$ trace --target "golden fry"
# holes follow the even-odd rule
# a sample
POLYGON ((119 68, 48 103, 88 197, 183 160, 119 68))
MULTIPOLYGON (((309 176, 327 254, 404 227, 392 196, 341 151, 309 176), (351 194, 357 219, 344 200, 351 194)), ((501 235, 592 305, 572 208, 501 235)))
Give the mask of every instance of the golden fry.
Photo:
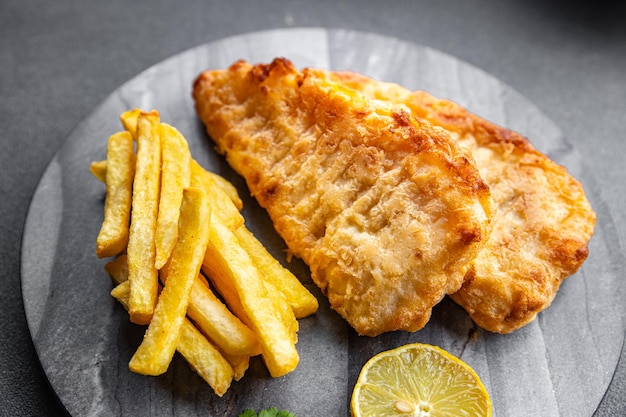
POLYGON ((267 295, 267 302, 272 304, 276 310, 278 316, 285 326, 288 331, 290 339, 294 344, 297 343, 297 333, 299 329, 299 324, 294 314, 293 310, 290 306, 284 294, 270 281, 261 276, 267 295))
POLYGON ((130 285, 129 281, 123 281, 113 288, 111 295, 123 305, 126 310, 128 310, 129 305, 130 285))
POLYGON ((178 220, 183 191, 183 189, 189 187, 191 170, 190 165, 191 156, 187 142, 180 132, 168 124, 162 124, 162 151, 161 174, 161 190, 155 236, 156 254, 155 265, 157 269, 161 269, 167 261, 176 242, 178 231, 178 220))
POLYGON ((230 182, 223 177, 217 174, 210 171, 207 171, 208 174, 222 190, 231 200, 239 211, 243 209, 243 203, 241 199, 235 186, 230 182))
POLYGON ((215 346, 212 345, 189 320, 185 319, 182 325, 180 337, 177 345, 177 349, 192 367, 213 389, 216 394, 221 397, 229 388, 234 377, 234 371, 231 365, 215 346))
POLYGON ((174 353, 189 302, 190 293, 203 261, 208 243, 209 235, 210 210, 203 192, 197 189, 189 188, 184 190, 180 213, 180 223, 178 240, 167 268, 167 281, 160 295, 151 321, 141 344, 131 359, 129 366, 133 372, 149 375, 160 375, 166 371, 174 353))
POLYGON ((246 250, 262 273, 265 279, 269 281, 283 293, 297 318, 303 318, 316 312, 318 308, 318 302, 314 295, 310 293, 306 287, 289 270, 282 266, 278 260, 272 256, 258 239, 245 227, 241 227, 234 232, 243 248, 246 250))
MULTIPOLYGON (((251 328, 252 324, 241 302, 237 288, 234 285, 226 269, 222 269, 217 263, 210 262, 205 258, 202 268, 202 272, 208 276, 213 286, 225 302, 232 313, 238 318, 247 326, 251 328)), ((209 244, 207 255, 207 257, 213 256, 209 253, 214 250, 209 244)))
POLYGON ((251 327, 258 336, 262 349, 262 355, 270 374, 274 377, 282 376, 294 370, 299 361, 299 356, 289 331, 279 316, 275 306, 267 300, 268 295, 262 279, 251 258, 239 243, 235 235, 227 228, 218 222, 211 222, 210 240, 202 267, 210 272, 210 280, 216 275, 224 276, 231 281, 237 292, 244 310, 248 317, 251 327))
POLYGON ((130 218, 135 156, 132 138, 129 133, 124 131, 116 133, 110 136, 107 147, 106 192, 104 211, 104 219, 96 243, 96 255, 101 258, 117 255, 125 249, 128 243, 130 218))
POLYGON ((242 355, 253 356, 259 354, 260 350, 256 335, 234 315, 227 308, 200 279, 196 277, 191 293, 187 313, 199 329, 211 339, 222 351, 231 355, 242 355))
POLYGON ((116 284, 120 284, 128 280, 128 262, 126 254, 122 254, 106 264, 105 265, 105 270, 116 284))
POLYGON ((137 137, 138 121, 139 115, 143 112, 139 109, 135 108, 125 112, 120 115, 120 120, 123 126, 127 131, 131 133, 132 136, 136 141, 137 137))
MULTIPOLYGON (((200 274, 195 280, 191 292, 187 309, 187 315, 194 321, 197 328, 201 331, 224 353, 233 356, 254 356, 260 353, 260 347, 256 335, 216 297, 204 281, 200 274)), ((123 254, 105 265, 105 269, 117 285, 128 280, 127 256, 123 254)), ((166 281, 165 272, 160 275, 166 281)))
POLYGON ((106 183, 106 174, 107 162, 106 160, 102 160, 100 161, 95 161, 91 163, 89 169, 93 176, 98 180, 103 183, 106 183))
MULTIPOLYGON (((250 357, 261 354, 271 375, 277 377, 287 374, 297 367, 299 357, 296 349, 298 318, 314 313, 318 309, 317 301, 296 278, 265 250, 260 242, 245 228, 241 200, 235 187, 223 177, 205 170, 192 158, 185 138, 172 126, 161 123, 158 111, 144 112, 135 108, 122 114, 120 119, 126 131, 110 136, 110 149, 122 138, 133 159, 124 166, 131 169, 126 241, 107 251, 98 245, 98 257, 119 255, 104 266, 117 286, 111 292, 128 310, 132 323, 148 324, 143 340, 128 364, 133 372, 149 375, 160 375, 167 370, 176 350, 180 353, 220 397, 228 390, 232 381, 242 379, 249 366, 250 357), (229 307, 216 297, 200 270, 209 275, 212 283, 229 307), (159 288, 159 273, 164 287, 159 288), (133 150, 136 141, 137 155, 133 150)), ((120 182, 120 173, 126 173, 117 163, 122 151, 107 150, 107 160, 92 162, 90 172, 107 186, 107 202, 116 209, 121 208, 110 188, 120 182)), ((105 203, 105 220, 109 214, 105 203)))
MULTIPOLYGON (((228 360, 198 331, 189 320, 185 319, 182 325, 180 337, 176 346, 176 350, 183 355, 189 364, 213 389, 218 396, 222 396, 228 389, 232 381, 235 377, 235 371, 228 360)), ((128 299, 130 291, 130 286, 128 282, 124 281, 117 286, 111 291, 111 295, 115 298, 128 310, 128 299)), ((240 370, 238 370, 237 376, 239 376, 240 370)))
POLYGON ((137 152, 135 174, 133 189, 131 222, 129 240, 127 248, 130 286, 129 311, 131 321, 137 324, 149 324, 157 299, 158 274, 155 264, 155 257, 156 253, 154 236, 155 234, 160 186, 161 145, 161 129, 158 112, 141 113, 138 120, 137 135, 137 152))
POLYGON ((223 357, 226 359, 231 366, 233 370, 233 379, 238 382, 245 374, 249 367, 250 357, 245 355, 244 356, 232 355, 222 352, 223 357))
POLYGON ((252 234, 249 230, 245 228, 244 221, 236 205, 226 192, 230 185, 236 194, 236 190, 228 181, 216 174, 212 174, 204 169, 196 162, 192 160, 192 183, 201 185, 211 197, 213 214, 222 221, 225 226, 234 231, 242 245, 251 256, 258 268, 262 271, 262 275, 273 282, 286 296, 297 318, 305 317, 316 312, 318 308, 317 300, 300 282, 290 271, 282 266, 252 234))
MULTIPOLYGON (((235 186, 223 177, 218 174, 206 170, 202 167, 192 158, 192 162, 196 167, 196 169, 204 170, 205 175, 211 178, 216 184, 230 199, 238 210, 243 209, 243 203, 235 186)), ((106 168, 106 160, 95 161, 90 164, 90 171, 94 177, 102 182, 105 182, 106 168)))
POLYGON ((212 210, 213 216, 220 219, 223 224, 231 230, 235 230, 244 224, 244 219, 239 210, 231 198, 218 183, 215 179, 217 176, 227 183, 223 178, 208 172, 194 160, 191 161, 191 182, 193 186, 204 190, 208 197, 212 210))

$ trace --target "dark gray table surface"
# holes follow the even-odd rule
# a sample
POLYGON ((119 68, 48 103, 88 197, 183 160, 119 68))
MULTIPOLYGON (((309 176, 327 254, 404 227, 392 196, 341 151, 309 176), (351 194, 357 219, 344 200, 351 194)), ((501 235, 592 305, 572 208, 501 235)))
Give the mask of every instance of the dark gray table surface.
MULTIPOLYGON (((604 201, 608 205, 622 243, 626 232, 626 173, 623 168, 626 134, 622 126, 626 119, 626 8, 623 2, 521 1, 502 2, 479 0, 425 2, 421 1, 270 1, 157 1, 25 1, 3 0, 0 4, 0 242, 1 317, 0 356, 0 416, 56 416, 64 413, 40 366, 26 322, 20 282, 20 254, 22 233, 30 200, 44 170, 72 129, 115 89, 141 71, 166 58, 200 44, 251 31, 291 27, 330 27, 373 32, 432 47, 457 57, 493 75, 528 98, 556 124, 592 168, 604 201)), ((625 351, 606 395, 595 416, 626 416, 626 355, 625 351)))

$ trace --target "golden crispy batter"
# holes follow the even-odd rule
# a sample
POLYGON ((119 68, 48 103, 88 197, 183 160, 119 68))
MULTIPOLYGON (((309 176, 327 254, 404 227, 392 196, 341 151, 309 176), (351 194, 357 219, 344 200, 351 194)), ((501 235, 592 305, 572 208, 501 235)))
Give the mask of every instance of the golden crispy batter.
POLYGON ((407 112, 366 98, 357 92, 330 81, 324 72, 309 69, 300 72, 286 59, 277 59, 267 65, 254 65, 240 60, 226 70, 206 71, 197 78, 193 91, 197 112, 211 136, 232 167, 245 178, 251 192, 268 212, 277 230, 293 253, 309 264, 313 280, 328 295, 331 306, 361 334, 371 336, 394 330, 416 331, 427 323, 434 303, 460 288, 467 267, 489 235, 492 204, 489 189, 480 177, 474 165, 443 131, 411 118, 407 112))
POLYGON ((497 209, 494 219, 494 228, 487 244, 481 251, 468 271, 462 288, 451 297, 467 310, 477 324, 490 331, 508 333, 523 326, 533 320, 536 314, 549 306, 556 294, 562 281, 578 269, 588 255, 587 245, 594 231, 596 216, 586 197, 582 187, 565 169, 534 148, 527 139, 517 133, 489 122, 448 100, 438 99, 423 91, 412 92, 395 84, 378 82, 354 72, 331 73, 333 79, 358 90, 370 97, 403 105, 416 117, 443 128, 455 138, 459 144, 471 152, 481 175, 490 187, 497 209))

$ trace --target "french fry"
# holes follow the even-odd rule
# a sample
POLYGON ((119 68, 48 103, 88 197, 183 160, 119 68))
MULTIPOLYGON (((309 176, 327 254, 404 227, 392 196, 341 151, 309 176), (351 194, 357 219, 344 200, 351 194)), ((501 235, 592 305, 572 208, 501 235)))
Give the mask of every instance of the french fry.
POLYGON ((196 278, 191 292, 187 314, 201 331, 211 339, 224 353, 241 356, 254 356, 260 354, 260 347, 256 335, 234 315, 227 308, 200 279, 196 278))
POLYGON ((118 285, 124 282, 128 281, 128 262, 126 254, 122 254, 113 260, 105 264, 105 270, 116 284, 118 285))
POLYGON ((178 240, 167 268, 167 281, 160 295, 151 321, 145 334, 144 339, 131 359, 128 367, 134 372, 149 375, 160 375, 166 371, 174 353, 189 302, 189 297, 194 281, 198 274, 206 252, 209 236, 210 210, 202 190, 189 188, 184 190, 180 213, 178 240))
MULTIPOLYGON (((199 168, 205 171, 206 175, 212 178, 219 187, 231 200, 237 209, 240 210, 243 208, 243 203, 235 186, 223 177, 218 174, 206 170, 199 165, 196 161, 192 159, 192 162, 199 168)), ((90 171, 95 178, 102 182, 105 182, 106 170, 106 160, 92 162, 90 166, 90 171)), ((136 127, 136 120, 135 125, 136 127)))
POLYGON ((258 336, 262 350, 262 356, 270 373, 274 378, 284 375, 294 370, 300 360, 289 330, 280 318, 275 306, 268 300, 267 291, 258 270, 247 252, 242 248, 234 234, 226 227, 219 222, 212 222, 210 229, 210 240, 202 267, 209 272, 209 280, 218 275, 231 281, 237 292, 243 308, 248 317, 251 327, 258 336))
MULTIPOLYGON (((313 314, 318 308, 317 300, 296 277, 270 254, 245 226, 241 212, 242 202, 235 187, 224 178, 203 168, 191 157, 187 141, 174 127, 160 122, 158 111, 145 112, 134 108, 119 116, 126 131, 115 134, 122 137, 134 158, 134 175, 130 181, 132 188, 126 244, 118 246, 110 255, 99 249, 98 257, 119 255, 104 267, 117 286, 110 292, 127 308, 132 323, 148 325, 144 337, 129 363, 131 371, 147 375, 159 375, 167 371, 176 350, 181 354, 195 371, 222 397, 233 381, 241 379, 249 367, 250 357, 261 354, 272 377, 281 377, 296 368, 300 359, 296 347, 299 318, 313 314), (212 292, 216 288, 224 302, 212 292), (212 285, 207 282, 200 270, 208 276, 212 285), (132 153, 135 140, 138 154, 132 153)), ((107 160, 92 162, 90 172, 107 186, 107 200, 116 206, 109 188, 118 169, 112 153, 107 152, 107 160)))
POLYGON ((136 140, 137 138, 138 120, 139 116, 142 112, 140 109, 136 108, 125 112, 120 115, 120 120, 122 125, 127 131, 131 133, 132 137, 136 140))
POLYGON ((239 211, 243 209, 243 203, 241 199, 235 186, 230 182, 223 177, 217 174, 210 171, 207 171, 208 174, 215 182, 225 193, 231 200, 239 211))
POLYGON ((222 352, 223 357, 226 359, 231 366, 233 370, 233 379, 238 382, 245 374, 249 367, 250 357, 246 355, 240 356, 236 355, 232 355, 222 352))
MULTIPOLYGON (((231 279, 229 274, 214 263, 209 263, 206 259, 201 269, 204 274, 208 276, 213 286, 225 302, 232 313, 241 320, 244 324, 250 328, 252 327, 252 323, 241 302, 238 291, 231 279)), ((208 250, 213 250, 209 248, 208 250)))
MULTIPOLYGON (((182 325, 180 337, 176 346, 176 350, 185 358, 193 370, 209 384, 217 395, 221 397, 227 391, 231 384, 232 380, 242 372, 239 368, 236 374, 230 363, 193 325, 189 320, 185 319, 182 325)), ((128 310, 128 299, 130 291, 130 286, 128 281, 124 281, 119 284, 111 291, 111 295, 115 298, 128 310)))
MULTIPOLYGON (((243 209, 243 203, 234 185, 218 174, 206 170, 192 158, 192 164, 194 164, 196 169, 202 170, 206 176, 212 178, 216 184, 230 199, 238 210, 243 209)), ((90 171, 95 178, 104 183, 106 180, 106 170, 107 164, 105 159, 100 161, 95 161, 90 164, 90 171)), ((132 123, 131 116, 127 116, 127 123, 132 123)), ((136 116, 135 118, 134 125, 136 130, 136 116)))
POLYGON ((130 284, 128 281, 124 281, 119 284, 112 289, 111 295, 122 304, 127 311, 129 306, 130 284))
POLYGON ((297 343, 297 333, 299 329, 299 324, 295 316, 293 311, 284 295, 272 282, 267 280, 261 275, 267 295, 267 302, 271 303, 275 308, 278 316, 285 326, 288 332, 290 338, 293 343, 297 343))
POLYGON ((319 306, 317 300, 299 280, 296 276, 292 274, 289 270, 282 266, 278 260, 272 256, 258 239, 246 227, 241 227, 234 232, 243 248, 246 250, 262 273, 265 279, 269 281, 284 294, 295 315, 296 318, 303 318, 316 312, 319 306))
POLYGON ((106 185, 106 196, 104 210, 104 219, 96 241, 96 253, 99 258, 109 257, 119 254, 127 247, 129 236, 129 226, 131 210, 132 187, 134 174, 134 164, 135 158, 132 139, 126 131, 116 133, 110 136, 107 147, 107 167, 105 179, 106 185))
POLYGON ((201 166, 194 160, 191 161, 191 182, 192 186, 202 189, 209 196, 209 200, 212 210, 213 216, 219 218, 222 223, 232 230, 235 230, 244 224, 244 219, 239 210, 231 198, 218 183, 215 178, 220 176, 212 175, 201 166))
MULTIPOLYGON (((190 295, 187 314, 194 322, 197 328, 209 338, 223 353, 232 356, 254 356, 260 354, 260 347, 256 335, 216 297, 204 281, 200 274, 195 280, 190 295)), ((105 265, 105 269, 115 283, 119 284, 127 281, 128 276, 127 259, 126 255, 122 254, 105 265)), ((166 273, 162 273, 161 277, 166 281, 166 273)))
MULTIPOLYGON (((254 323, 250 318, 246 309, 243 305, 240 293, 233 280, 231 275, 217 264, 206 259, 201 270, 210 278, 212 283, 225 301, 232 312, 248 327, 254 328, 254 323)), ((297 341, 297 333, 299 325, 284 295, 271 283, 264 279, 260 274, 258 270, 255 270, 258 276, 264 289, 265 301, 274 307, 277 317, 282 323, 287 331, 290 340, 295 344, 297 341)), ((234 266, 234 273, 242 273, 243 269, 234 266)))
POLYGON ((180 132, 171 126, 163 123, 162 128, 161 190, 159 204, 155 235, 156 254, 155 265, 157 269, 161 269, 167 261, 176 242, 178 231, 178 220, 183 191, 183 189, 189 187, 191 171, 190 165, 191 157, 187 141, 180 132))
POLYGON ((130 289, 129 312, 131 321, 137 324, 146 324, 150 322, 157 299, 158 273, 155 264, 156 253, 154 235, 155 235, 160 187, 161 144, 161 129, 158 112, 141 113, 138 119, 137 136, 137 150, 135 176, 133 186, 132 207, 130 231, 127 250, 128 258, 130 289))
POLYGON ((103 183, 106 183, 106 174, 107 162, 106 160, 102 160, 100 161, 95 161, 91 163, 89 169, 93 176, 98 180, 103 183))
POLYGON ((219 175, 208 172, 195 161, 192 161, 192 183, 204 188, 206 193, 211 196, 213 214, 221 220, 224 225, 234 231, 240 243, 244 247, 260 270, 265 278, 269 280, 284 293, 297 318, 305 317, 316 312, 318 308, 318 301, 289 270, 283 267, 267 250, 245 226, 244 221, 236 205, 225 190, 229 188, 226 184, 233 188, 237 197, 236 190, 229 182, 219 175))
POLYGON ((185 319, 182 326, 180 338, 177 345, 177 349, 187 361, 194 370, 211 386, 216 394, 221 397, 228 389, 235 376, 233 368, 227 360, 216 347, 211 344, 193 325, 189 320, 185 319))

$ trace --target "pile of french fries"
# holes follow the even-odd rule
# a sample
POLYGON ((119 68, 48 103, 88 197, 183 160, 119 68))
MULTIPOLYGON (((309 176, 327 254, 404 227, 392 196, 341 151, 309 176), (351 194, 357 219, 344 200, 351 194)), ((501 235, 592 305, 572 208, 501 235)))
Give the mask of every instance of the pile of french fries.
POLYGON ((245 374, 252 356, 261 355, 272 377, 282 376, 295 369, 299 361, 296 345, 299 319, 315 313, 318 308, 317 300, 288 269, 284 268, 246 228, 241 212, 242 202, 235 187, 222 177, 203 168, 192 158, 187 141, 174 127, 161 122, 159 112, 131 109, 120 116, 124 130, 109 136, 106 160, 93 162, 89 169, 95 177, 107 185, 103 223, 96 241, 96 255, 101 258, 114 257, 104 267, 116 285, 111 294, 126 308, 133 323, 147 326, 143 340, 130 360, 129 367, 133 372, 148 375, 159 375, 165 373, 177 350, 220 397, 228 390, 233 380, 239 380, 245 374))

